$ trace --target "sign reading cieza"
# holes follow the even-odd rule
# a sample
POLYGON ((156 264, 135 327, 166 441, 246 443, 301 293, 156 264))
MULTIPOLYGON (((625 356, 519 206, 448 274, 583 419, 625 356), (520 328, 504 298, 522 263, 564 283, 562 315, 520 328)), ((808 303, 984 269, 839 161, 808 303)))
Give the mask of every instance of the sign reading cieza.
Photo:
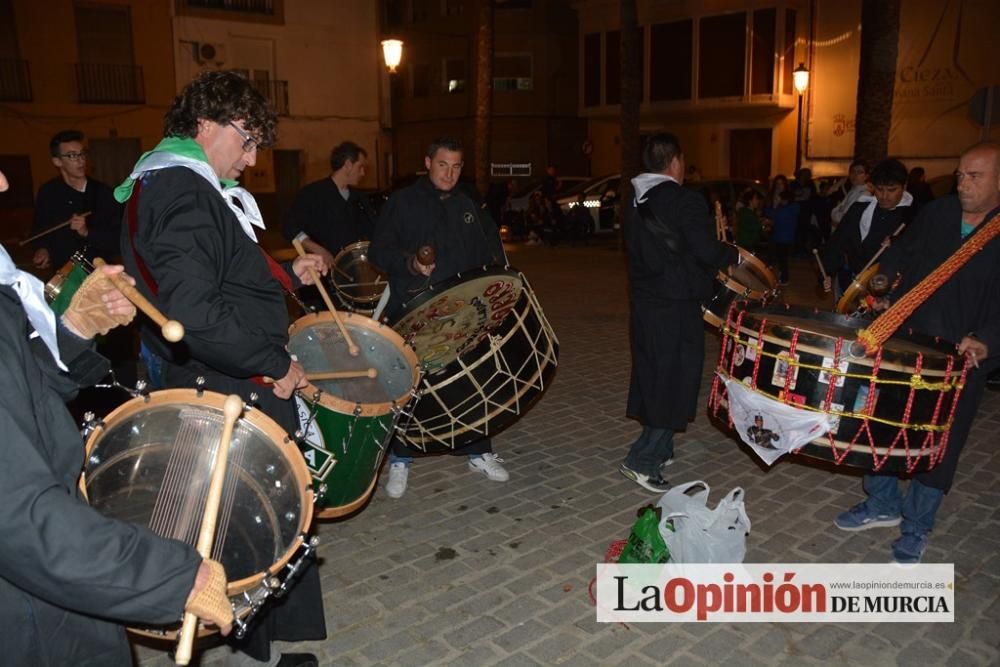
POLYGON ((954 622, 954 564, 694 564, 622 565, 597 564, 597 622, 954 622))

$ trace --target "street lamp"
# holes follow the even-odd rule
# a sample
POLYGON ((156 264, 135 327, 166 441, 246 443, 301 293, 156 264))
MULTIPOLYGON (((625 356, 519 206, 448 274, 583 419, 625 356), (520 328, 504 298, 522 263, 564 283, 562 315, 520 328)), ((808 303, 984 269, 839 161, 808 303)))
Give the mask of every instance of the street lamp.
POLYGON ((793 71, 793 80, 794 86, 798 94, 798 110, 795 160, 795 172, 797 173, 801 167, 802 145, 803 96, 807 89, 809 84, 809 70, 805 67, 804 63, 800 63, 797 68, 793 71))
POLYGON ((403 42, 397 39, 386 39, 381 41, 383 56, 389 76, 389 88, 388 92, 391 138, 392 147, 391 154, 391 167, 389 177, 389 184, 391 187, 396 176, 398 155, 396 124, 397 126, 396 105, 392 91, 395 77, 397 73, 397 68, 401 61, 403 42))

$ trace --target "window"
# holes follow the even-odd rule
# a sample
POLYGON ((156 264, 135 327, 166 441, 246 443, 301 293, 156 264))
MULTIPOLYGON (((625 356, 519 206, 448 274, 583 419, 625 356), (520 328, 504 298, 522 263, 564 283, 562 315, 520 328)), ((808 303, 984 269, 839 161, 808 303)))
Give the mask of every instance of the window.
POLYGON ((784 38, 784 60, 782 72, 782 91, 786 94, 795 94, 793 78, 793 71, 796 66, 795 57, 796 27, 796 11, 790 9, 786 11, 784 38))
POLYGON ((134 66, 130 12, 129 7, 78 5, 74 8, 78 54, 77 75, 79 101, 86 103, 139 103, 144 101, 144 88, 141 68, 134 66))
POLYGON ((21 59, 18 44, 13 8, 10 0, 0 0, 0 101, 32 101, 32 92, 28 64, 26 60, 21 59))
POLYGON ((750 95, 772 94, 774 89, 774 66, 776 54, 776 9, 771 9, 753 11, 753 24, 751 54, 751 64, 750 95))
POLYGON ((442 0, 442 16, 460 16, 463 12, 463 0, 442 0))
POLYGON ((692 76, 693 20, 687 20, 653 25, 650 30, 650 101, 663 101, 690 100, 692 95, 692 76))
POLYGON ((176 9, 178 15, 190 15, 225 20, 243 20, 255 22, 276 23, 283 23, 283 8, 284 0, 176 0, 176 9))
POLYGON ((416 98, 429 97, 430 91, 431 73, 429 64, 423 64, 414 64, 411 68, 411 83, 412 97, 416 98))
POLYGON ((601 94, 600 86, 601 82, 601 33, 593 33, 585 35, 583 50, 583 64, 584 68, 583 77, 583 107, 589 107, 600 106, 601 94))
POLYGON ((450 93, 459 93, 465 91, 466 83, 466 64, 464 59, 445 59, 444 64, 444 78, 443 83, 445 92, 450 93))
POLYGON ((747 16, 745 12, 702 18, 700 22, 699 45, 699 83, 698 96, 704 98, 731 97, 741 97, 744 93, 744 79, 746 68, 746 32, 747 16))
MULTIPOLYGON (((609 31, 605 36, 605 104, 620 104, 621 100, 621 31, 609 31)), ((638 30, 639 70, 639 99, 642 100, 644 95, 644 40, 645 30, 641 26, 638 30)))
POLYGON ((493 74, 493 87, 495 91, 533 91, 532 58, 531 54, 515 53, 498 53, 494 55, 493 74))

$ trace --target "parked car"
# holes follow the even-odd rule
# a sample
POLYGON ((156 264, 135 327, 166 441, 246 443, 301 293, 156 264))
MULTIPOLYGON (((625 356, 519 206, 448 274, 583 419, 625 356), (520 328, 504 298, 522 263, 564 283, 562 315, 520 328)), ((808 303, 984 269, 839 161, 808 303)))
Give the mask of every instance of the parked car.
MULTIPOLYGON (((528 207, 532 194, 542 188, 543 180, 530 181, 524 188, 519 188, 517 196, 510 199, 509 210, 514 211, 526 211, 528 207)), ((591 177, 581 176, 558 176, 559 185, 556 193, 557 199, 574 190, 581 185, 591 180, 591 177)))
POLYGON ((618 191, 621 178, 620 174, 613 174, 592 179, 567 192, 557 199, 557 204, 566 216, 571 209, 581 204, 580 199, 582 195, 582 205, 590 209, 593 220, 593 229, 597 232, 610 232, 617 228, 616 209, 619 197, 618 191))

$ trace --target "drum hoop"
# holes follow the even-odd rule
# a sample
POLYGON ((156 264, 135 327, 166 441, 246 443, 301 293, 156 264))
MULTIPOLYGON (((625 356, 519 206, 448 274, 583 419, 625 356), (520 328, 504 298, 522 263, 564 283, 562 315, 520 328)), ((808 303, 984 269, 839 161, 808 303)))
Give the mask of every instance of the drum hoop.
POLYGON ((449 278, 429 286, 426 290, 404 302, 401 307, 400 314, 389 323, 391 327, 403 320, 410 312, 419 308, 442 294, 464 282, 484 276, 491 276, 523 279, 521 272, 507 264, 506 266, 486 266, 459 273, 449 278))
MULTIPOLYGON (((747 311, 738 332, 756 339, 760 337, 759 325, 762 317, 766 319, 768 314, 762 310, 747 311)), ((774 332, 777 327, 804 329, 768 319, 763 336, 763 340, 790 350, 791 339, 782 337, 774 332)), ((874 359, 866 356, 853 357, 848 352, 848 346, 854 339, 850 336, 845 334, 841 360, 868 367, 874 367, 874 359)), ((817 347, 801 341, 796 342, 796 350, 823 357, 831 357, 831 350, 817 347)), ((880 363, 880 368, 892 371, 913 374, 914 367, 883 358, 880 363)), ((749 345, 747 338, 740 338, 733 327, 723 323, 722 333, 733 338, 735 344, 749 345)), ((921 369, 921 376, 944 377, 947 373, 945 369, 929 368, 925 366, 921 369)), ((811 310, 800 308, 792 308, 782 311, 802 316, 810 314, 811 310)), ((927 352, 941 357, 952 356, 945 352, 928 347, 927 352)), ((956 364, 951 371, 951 376, 957 380, 961 372, 960 364, 956 364)), ((812 333, 834 341, 836 337, 813 331, 809 331, 812 333)), ((917 353, 905 352, 909 356, 917 353)), ((925 361, 929 355, 924 354, 925 361)))
MULTIPOLYGON (((301 506, 301 529, 288 548, 268 570, 227 584, 227 596, 233 596, 255 587, 266 576, 277 574, 285 567, 302 543, 302 535, 309 531, 313 517, 313 493, 310 475, 300 452, 280 426, 260 410, 253 409, 245 411, 242 418, 265 433, 276 446, 288 462, 300 494, 301 506)), ((88 437, 85 446, 85 452, 88 459, 100 435, 112 424, 149 408, 176 404, 201 405, 217 408, 221 414, 227 396, 215 392, 190 389, 167 389, 154 392, 147 396, 134 398, 121 405, 107 415, 88 437)), ((80 475, 79 485, 82 495, 87 500, 85 472, 80 475)))
MULTIPOLYGON (((347 286, 337 280, 337 272, 333 267, 339 266, 341 258, 357 250, 364 252, 370 247, 370 241, 358 241, 342 248, 340 252, 334 257, 329 276, 330 280, 337 291, 342 297, 353 304, 369 304, 377 302, 381 298, 381 293, 370 297, 359 298, 346 292, 342 287, 347 286)), ((383 281, 383 290, 388 285, 387 281, 383 281)))
POLYGON ((764 276, 769 279, 770 284, 767 290, 752 289, 748 286, 741 283, 731 276, 724 270, 718 270, 717 279, 729 290, 753 300, 763 301, 773 294, 777 285, 776 277, 765 264, 748 250, 734 244, 728 244, 737 249, 744 262, 749 264, 755 268, 764 276))
MULTIPOLYGON (((320 405, 336 413, 352 415, 357 411, 358 416, 371 417, 383 416, 391 412, 394 406, 402 407, 409 402, 412 390, 420 382, 420 372, 419 363, 413 349, 407 345, 401 336, 390 327, 368 317, 355 313, 337 312, 345 321, 375 332, 389 341, 406 360, 411 370, 411 378, 410 387, 393 400, 379 403, 356 403, 338 397, 321 390, 311 383, 297 392, 300 397, 308 403, 315 403, 318 393, 320 405)), ((335 323, 334 314, 327 311, 306 314, 291 324, 289 328, 289 338, 300 329, 321 322, 335 323)))
POLYGON ((852 311, 848 310, 859 294, 864 291, 867 291, 867 285, 871 278, 878 273, 879 267, 879 263, 876 262, 867 269, 853 278, 850 285, 846 288, 836 306, 836 312, 843 314, 848 314, 852 311))

